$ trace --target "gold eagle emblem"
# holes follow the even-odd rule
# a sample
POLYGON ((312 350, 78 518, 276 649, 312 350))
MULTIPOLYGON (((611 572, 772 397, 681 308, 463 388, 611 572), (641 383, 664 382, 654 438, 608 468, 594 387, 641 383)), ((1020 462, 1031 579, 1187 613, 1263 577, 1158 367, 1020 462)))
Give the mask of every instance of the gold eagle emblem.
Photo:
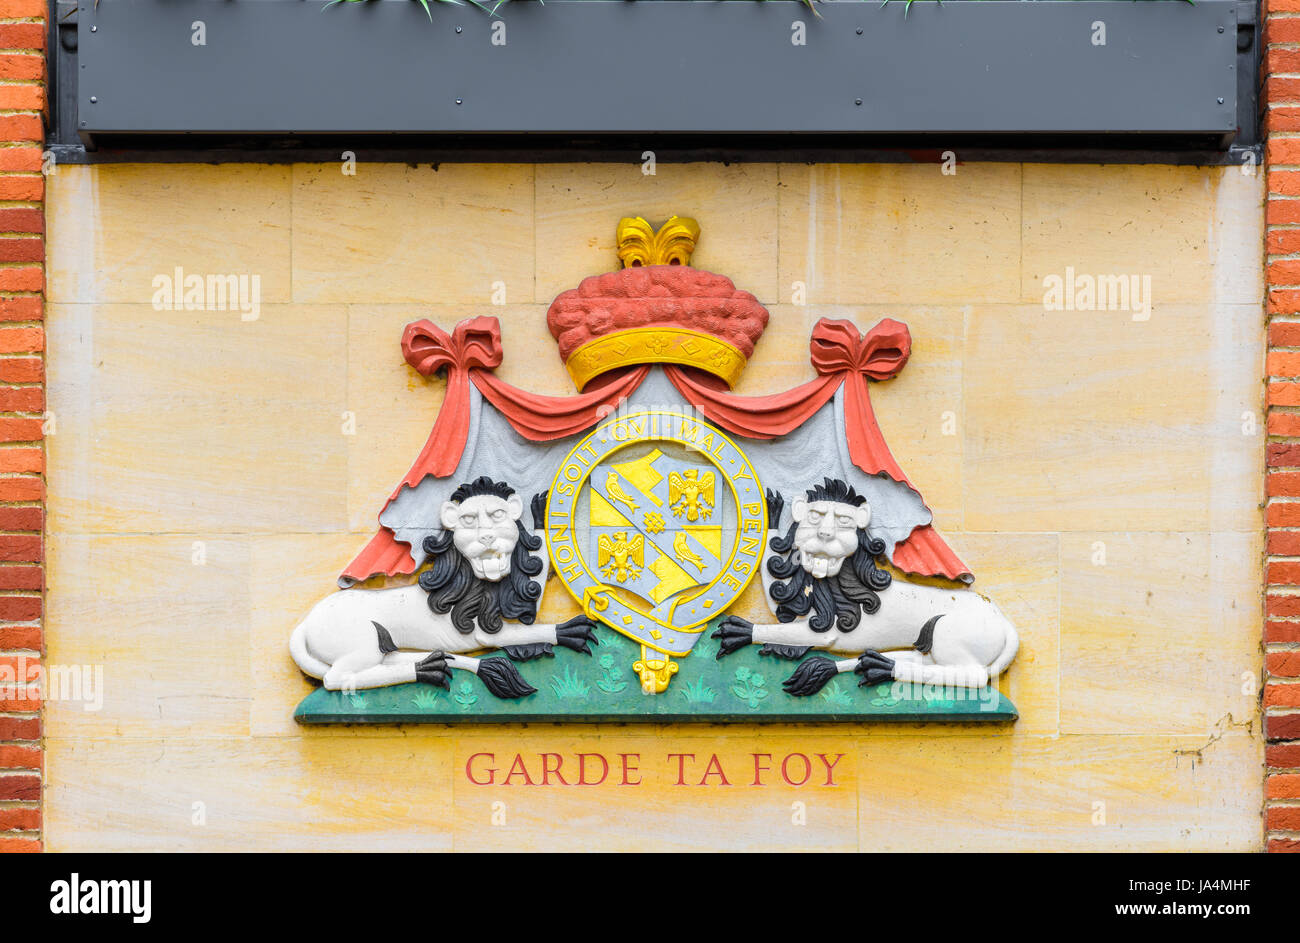
POLYGON ((681 475, 673 471, 669 477, 669 503, 674 515, 679 517, 685 514, 687 521, 694 522, 709 518, 715 505, 715 474, 710 471, 701 476, 698 469, 688 468, 681 475))
POLYGON ((598 543, 598 566, 606 578, 612 578, 619 582, 635 581, 641 576, 641 569, 644 565, 644 537, 638 533, 629 540, 626 530, 611 535, 601 534, 598 543))

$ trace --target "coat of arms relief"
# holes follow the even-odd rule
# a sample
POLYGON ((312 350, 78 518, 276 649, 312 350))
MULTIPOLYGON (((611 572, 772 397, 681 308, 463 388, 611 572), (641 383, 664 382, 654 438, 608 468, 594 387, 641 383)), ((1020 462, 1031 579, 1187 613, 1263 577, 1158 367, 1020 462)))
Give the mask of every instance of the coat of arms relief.
POLYGON ((781 393, 749 397, 730 392, 761 339, 770 315, 753 295, 689 262, 701 229, 693 220, 674 217, 657 230, 640 218, 622 220, 617 231, 621 269, 590 278, 553 300, 546 320, 577 392, 567 396, 534 395, 494 376, 503 355, 497 319, 473 316, 447 331, 425 320, 407 325, 400 343, 407 362, 423 375, 447 374, 447 394, 426 445, 379 515, 380 529, 339 577, 342 589, 323 598, 291 633, 290 652, 300 670, 323 684, 296 711, 301 722, 580 720, 1013 720, 1016 710, 996 686, 1018 651, 1017 631, 995 604, 972 588, 973 575, 934 528, 928 506, 889 453, 872 411, 868 384, 896 377, 912 353, 907 325, 887 318, 863 331, 851 321, 822 319, 811 329, 810 354, 817 378, 781 393), (578 614, 559 622, 538 621, 543 596, 566 592, 578 614), (383 577, 406 585, 368 588, 383 577))

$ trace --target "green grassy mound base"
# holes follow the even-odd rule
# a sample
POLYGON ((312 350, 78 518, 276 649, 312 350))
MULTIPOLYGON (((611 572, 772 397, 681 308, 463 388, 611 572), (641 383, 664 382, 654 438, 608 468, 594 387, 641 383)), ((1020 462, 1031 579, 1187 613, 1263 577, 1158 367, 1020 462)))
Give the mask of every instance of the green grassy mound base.
POLYGON ((631 665, 640 657, 639 645, 605 627, 598 632, 601 643, 590 656, 559 648, 554 657, 516 664, 536 692, 518 700, 500 700, 489 693, 475 674, 453 671, 450 691, 417 682, 347 694, 318 689, 304 699, 295 711, 295 719, 304 724, 355 723, 671 722, 762 722, 777 721, 842 722, 883 721, 1012 722, 1018 717, 1014 704, 995 689, 922 688, 890 683, 859 688, 857 675, 840 674, 815 696, 787 696, 780 683, 793 672, 796 662, 760 655, 756 645, 717 660, 717 643, 706 635, 684 659, 666 691, 654 696, 643 694, 631 665))

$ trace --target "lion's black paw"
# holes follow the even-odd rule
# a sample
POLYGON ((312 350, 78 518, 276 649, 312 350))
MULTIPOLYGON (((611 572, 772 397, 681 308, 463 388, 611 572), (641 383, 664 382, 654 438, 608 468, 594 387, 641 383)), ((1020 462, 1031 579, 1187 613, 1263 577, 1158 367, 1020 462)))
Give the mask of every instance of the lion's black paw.
POLYGON ((449 670, 445 653, 441 652, 434 652, 415 665, 415 673, 417 681, 448 689, 449 685, 449 670))
POLYGON ((721 620, 711 637, 718 640, 720 645, 717 657, 718 659, 753 644, 753 623, 737 616, 728 616, 721 620))
POLYGON ((858 686, 867 686, 875 684, 887 683, 894 680, 894 673, 895 661, 873 650, 868 650, 861 655, 854 670, 861 678, 858 686))
POLYGON ((599 641, 594 632, 596 623, 584 616, 578 616, 556 626, 556 641, 558 645, 589 655, 593 654, 587 644, 599 645, 599 641))

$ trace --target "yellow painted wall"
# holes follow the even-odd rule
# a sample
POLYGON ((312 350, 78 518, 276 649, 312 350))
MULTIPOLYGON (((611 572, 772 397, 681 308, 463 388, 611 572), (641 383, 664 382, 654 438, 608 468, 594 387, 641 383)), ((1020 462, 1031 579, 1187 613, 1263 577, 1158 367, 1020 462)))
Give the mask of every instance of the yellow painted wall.
MULTIPOLYGON (((208 166, 61 167, 49 181, 49 449, 48 644, 51 663, 104 666, 103 709, 59 701, 48 705, 47 847, 57 850, 620 848, 1031 849, 1260 849, 1262 740, 1253 682, 1259 673, 1262 455, 1262 181, 1230 168, 972 164, 944 176, 937 165, 660 164, 654 177, 634 165, 382 165, 208 166), (543 317, 550 299, 586 276, 615 268, 613 229, 620 215, 694 215, 704 228, 694 262, 755 293, 773 314, 740 391, 769 392, 808 378, 807 330, 818 317, 851 317, 864 329, 886 315, 910 324, 915 352, 899 380, 873 386, 873 403, 895 455, 934 508, 937 525, 1022 633, 1007 689, 1023 715, 1013 727, 909 726, 580 727, 303 729, 290 716, 310 687, 287 656, 288 632, 372 533, 378 510, 425 440, 444 388, 405 365, 398 344, 403 324, 425 316, 445 326, 477 313, 502 319, 507 380, 545 393, 570 391, 543 317), (479 752, 637 753, 641 786, 479 787, 465 779, 466 758, 479 752), (188 273, 261 275, 262 315, 154 310, 152 279, 179 266, 188 273), (1124 312, 1044 311, 1043 277, 1076 273, 1151 275, 1154 306, 1148 321, 1124 312), (751 786, 754 753, 842 753, 834 786, 751 786), (734 785, 679 785, 668 752, 718 756, 734 785), (791 304, 794 282, 806 284, 808 305, 791 304), (489 304, 498 281, 508 304, 489 304)), ((570 612, 566 594, 552 582, 544 610, 570 612)), ((752 589, 741 614, 759 614, 752 589)))

